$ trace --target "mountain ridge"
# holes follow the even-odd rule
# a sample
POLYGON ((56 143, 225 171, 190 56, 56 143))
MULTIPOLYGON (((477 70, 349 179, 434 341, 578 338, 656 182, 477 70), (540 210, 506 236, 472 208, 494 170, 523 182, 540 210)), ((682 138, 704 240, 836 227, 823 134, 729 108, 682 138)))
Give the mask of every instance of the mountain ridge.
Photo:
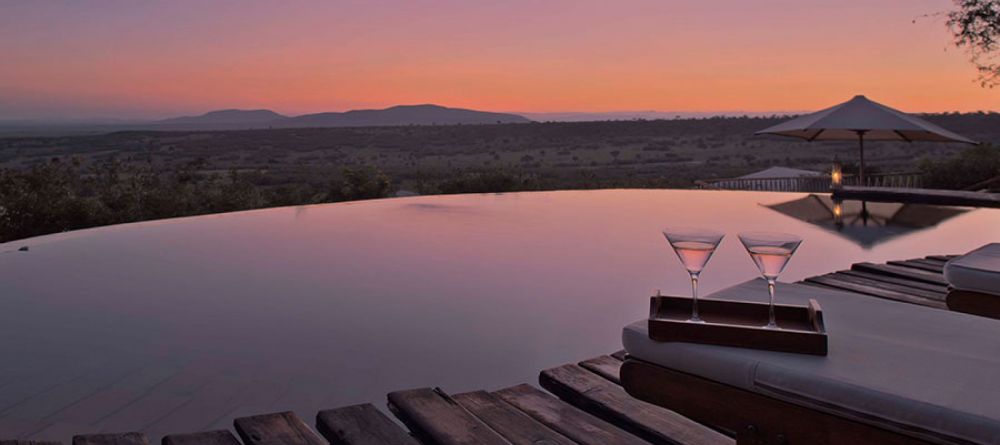
POLYGON ((323 112, 292 116, 283 115, 268 109, 245 110, 237 109, 214 110, 197 116, 184 116, 160 120, 149 124, 155 126, 192 126, 203 127, 224 126, 229 130, 232 126, 282 128, 313 127, 330 127, 420 125, 488 124, 511 123, 527 123, 533 121, 519 114, 483 111, 459 108, 452 108, 434 104, 418 104, 416 105, 398 105, 381 109, 363 109, 340 112, 323 112))
POLYGON ((263 123, 276 121, 289 118, 287 116, 280 114, 268 109, 243 110, 239 109, 225 109, 211 111, 195 116, 182 116, 160 120, 155 122, 161 124, 186 124, 209 123, 263 123))

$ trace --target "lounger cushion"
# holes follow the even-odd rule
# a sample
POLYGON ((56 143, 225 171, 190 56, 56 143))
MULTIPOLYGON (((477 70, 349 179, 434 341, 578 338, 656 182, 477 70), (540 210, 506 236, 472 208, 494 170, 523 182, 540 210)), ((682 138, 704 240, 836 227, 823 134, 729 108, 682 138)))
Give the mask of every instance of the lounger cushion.
POLYGON ((1000 243, 991 243, 970 252, 947 262, 944 268, 944 275, 951 286, 956 289, 1000 295, 1000 243))
MULTIPOLYGON (((995 320, 878 299, 873 297, 798 284, 778 284, 779 303, 805 304, 810 297, 820 300, 829 337, 829 353, 826 357, 687 343, 656 342, 649 339, 645 319, 627 326, 622 334, 626 351, 636 358, 725 384, 936 442, 948 442, 959 439, 980 443, 1000 443, 1000 324, 995 320)), ((710 298, 765 301, 767 284, 757 279, 714 294, 710 298)))

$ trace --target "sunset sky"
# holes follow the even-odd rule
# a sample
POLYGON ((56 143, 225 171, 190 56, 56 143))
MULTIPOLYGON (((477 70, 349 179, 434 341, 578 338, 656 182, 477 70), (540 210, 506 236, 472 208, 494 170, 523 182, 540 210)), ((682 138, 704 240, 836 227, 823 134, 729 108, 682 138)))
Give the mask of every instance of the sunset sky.
POLYGON ((425 103, 499 111, 802 111, 826 107, 861 93, 902 110, 915 112, 1000 110, 1000 89, 981 89, 965 54, 952 47, 942 18, 920 16, 949 10, 952 0, 848 0, 826 1, 724 0, 574 1, 380 0, 334 1, 0 1, 0 118, 124 117, 147 118, 197 113, 222 108, 268 108, 288 114, 425 103))

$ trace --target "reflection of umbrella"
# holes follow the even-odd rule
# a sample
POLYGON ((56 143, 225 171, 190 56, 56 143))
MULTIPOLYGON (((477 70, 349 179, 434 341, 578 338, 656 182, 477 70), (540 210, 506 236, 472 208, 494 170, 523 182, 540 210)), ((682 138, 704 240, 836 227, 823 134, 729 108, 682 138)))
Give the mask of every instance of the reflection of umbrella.
POLYGON ((969 211, 961 208, 920 204, 885 203, 854 201, 836 202, 827 195, 811 194, 803 198, 765 206, 786 215, 834 231, 863 247, 868 248, 892 238, 935 226, 948 219, 969 211))
POLYGON ((820 140, 858 140, 860 151, 860 163, 859 176, 864 185, 864 140, 957 142, 975 144, 976 142, 921 119, 872 101, 863 96, 859 95, 846 102, 811 114, 801 116, 760 131, 754 134, 771 134, 796 137, 809 141, 820 140))

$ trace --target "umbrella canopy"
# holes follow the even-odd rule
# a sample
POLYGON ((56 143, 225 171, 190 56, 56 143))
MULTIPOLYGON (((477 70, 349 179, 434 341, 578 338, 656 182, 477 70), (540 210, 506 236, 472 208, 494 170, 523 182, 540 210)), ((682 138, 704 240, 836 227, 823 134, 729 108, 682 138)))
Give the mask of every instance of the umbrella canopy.
POLYGON ((953 142, 973 144, 978 143, 919 118, 870 100, 864 96, 858 95, 848 101, 814 113, 798 117, 755 133, 756 135, 769 134, 801 138, 808 141, 823 140, 858 140, 861 152, 860 175, 864 179, 864 141, 869 140, 910 142, 915 141, 953 142))
POLYGON ((866 248, 888 240, 897 237, 935 226, 953 217, 966 213, 968 209, 954 207, 918 204, 885 203, 854 201, 836 202, 827 195, 811 194, 805 197, 789 201, 764 206, 786 215, 815 225, 834 232, 866 248))

